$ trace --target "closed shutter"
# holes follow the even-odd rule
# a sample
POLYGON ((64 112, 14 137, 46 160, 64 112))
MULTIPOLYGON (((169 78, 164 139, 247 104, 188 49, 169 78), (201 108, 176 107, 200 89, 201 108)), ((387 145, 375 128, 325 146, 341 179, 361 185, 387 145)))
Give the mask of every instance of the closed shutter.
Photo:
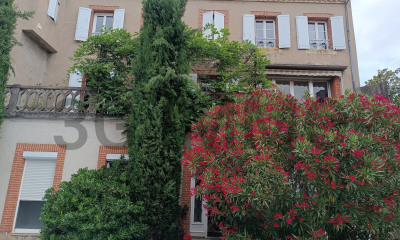
MULTIPOLYGON (((224 19, 225 15, 219 12, 214 11, 214 22, 215 28, 219 31, 224 28, 224 19)), ((214 35, 214 39, 217 39, 218 37, 218 35, 214 35)))
POLYGON ((308 18, 305 16, 296 16, 296 23, 297 35, 298 49, 309 49, 310 47, 309 39, 308 26, 308 18))
POLYGON ((58 0, 50 0, 49 3, 48 9, 47 13, 49 17, 51 17, 55 22, 56 20, 58 8, 58 0))
POLYGON ((124 25, 124 21, 125 9, 118 9, 114 11, 114 16, 113 27, 114 29, 118 28, 122 29, 124 25))
POLYGON ((243 17, 243 41, 247 40, 254 44, 255 44, 255 15, 249 14, 244 14, 243 17))
MULTIPOLYGON (((204 30, 204 27, 208 24, 213 24, 213 11, 208 12, 204 13, 202 15, 202 21, 203 19, 202 26, 204 30)), ((208 29, 203 32, 203 36, 210 36, 211 32, 211 31, 212 30, 208 29)))
POLYGON ((89 31, 90 19, 92 11, 91 9, 87 8, 80 7, 79 10, 77 21, 75 36, 75 40, 82 41, 86 41, 88 37, 89 31))
POLYGON ((337 17, 332 17, 330 18, 332 30, 332 45, 334 50, 341 50, 346 49, 346 45, 344 28, 343 17, 341 16, 335 16, 337 17))
POLYGON ((56 164, 56 159, 51 160, 45 159, 26 159, 24 174, 21 187, 20 200, 35 200, 40 201, 43 199, 45 192, 48 188, 52 187, 53 183, 56 164))
POLYGON ((278 32, 279 44, 279 48, 289 48, 291 47, 290 28, 290 19, 289 15, 279 15, 277 16, 278 24, 278 32))

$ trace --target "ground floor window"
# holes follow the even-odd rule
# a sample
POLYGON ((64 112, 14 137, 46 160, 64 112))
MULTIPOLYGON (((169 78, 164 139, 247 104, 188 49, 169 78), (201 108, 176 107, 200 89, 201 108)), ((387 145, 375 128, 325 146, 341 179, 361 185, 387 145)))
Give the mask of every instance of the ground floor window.
POLYGON ((320 98, 322 100, 330 96, 330 91, 329 84, 328 80, 322 79, 296 79, 294 80, 280 79, 279 78, 272 81, 277 85, 279 90, 286 94, 290 94, 300 100, 304 97, 307 92, 312 96, 316 98, 320 98))
POLYGON ((19 198, 16 214, 15 224, 14 228, 16 233, 23 233, 25 232, 30 233, 39 232, 43 224, 39 219, 45 201, 43 199, 46 190, 53 186, 55 172, 57 159, 57 152, 30 152, 26 151, 22 154, 25 160, 25 165, 21 184, 21 188, 19 198))

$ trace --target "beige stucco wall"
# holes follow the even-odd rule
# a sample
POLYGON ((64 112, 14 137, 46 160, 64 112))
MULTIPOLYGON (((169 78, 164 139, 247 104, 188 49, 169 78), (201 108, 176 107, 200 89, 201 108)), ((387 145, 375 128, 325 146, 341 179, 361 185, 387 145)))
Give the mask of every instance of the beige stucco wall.
MULTIPOLYGON (((75 128, 71 127, 66 127, 64 120, 23 119, 19 118, 6 118, 0 130, 0 222, 2 215, 13 161, 17 143, 54 144, 56 143, 54 136, 62 136, 66 143, 73 143, 78 140, 79 134, 75 128)), ((119 146, 123 145, 123 137, 121 127, 122 122, 119 120, 96 121, 90 120, 69 120, 68 126, 75 126, 82 125, 87 132, 87 139, 81 147, 75 150, 67 149, 72 145, 67 145, 62 181, 66 181, 70 179, 71 174, 76 173, 79 168, 87 167, 94 170, 97 166, 99 149, 100 145, 114 145, 119 146), (97 137, 96 131, 101 135, 103 128, 107 140, 101 137, 97 137)))
MULTIPOLYGON (((10 79, 9 84, 19 83, 26 85, 38 84, 45 85, 57 85, 66 86, 68 82, 67 70, 72 64, 69 59, 80 42, 74 40, 75 29, 79 7, 89 7, 89 5, 117 6, 126 10, 124 28, 133 33, 139 31, 141 23, 142 6, 140 0, 85 0, 75 1, 59 0, 59 9, 56 23, 47 16, 48 0, 32 0, 28 1, 22 0, 16 0, 16 5, 22 10, 36 10, 34 18, 28 21, 19 20, 16 35, 17 39, 24 40, 22 29, 33 29, 59 52, 52 54, 48 54, 45 72, 38 72, 31 75, 32 70, 26 69, 34 67, 24 65, 20 58, 31 59, 32 54, 44 55, 40 50, 27 51, 31 46, 27 44, 23 47, 15 47, 12 53, 16 75, 10 79)), ((242 14, 248 14, 252 11, 262 11, 277 12, 290 15, 291 33, 291 49, 277 49, 271 50, 266 53, 273 64, 301 64, 324 65, 344 65, 349 67, 343 72, 344 88, 352 88, 349 53, 348 49, 339 51, 327 50, 323 51, 309 50, 298 50, 297 45, 295 17, 310 13, 326 13, 345 17, 345 7, 344 0, 319 1, 305 0, 292 1, 254 0, 188 0, 184 21, 192 28, 199 28, 199 10, 228 10, 229 17, 228 21, 232 40, 242 41, 242 14)), ((359 83, 356 50, 351 14, 351 8, 349 4, 350 27, 351 39, 353 51, 355 75, 357 86, 359 83)))

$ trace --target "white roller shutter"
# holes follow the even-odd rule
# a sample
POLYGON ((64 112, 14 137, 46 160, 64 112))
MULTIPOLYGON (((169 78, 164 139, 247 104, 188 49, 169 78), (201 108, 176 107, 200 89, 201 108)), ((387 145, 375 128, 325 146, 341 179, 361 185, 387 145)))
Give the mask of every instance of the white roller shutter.
POLYGON ((341 50, 346 49, 345 33, 344 28, 343 17, 341 16, 335 16, 337 17, 332 17, 330 18, 332 30, 332 45, 334 50, 341 50))
POLYGON ((290 19, 289 15, 279 15, 277 16, 278 24, 278 32, 279 44, 279 48, 290 48, 291 46, 290 27, 290 19))
POLYGON ((298 49, 308 49, 310 48, 308 28, 308 18, 305 16, 296 16, 296 23, 297 35, 298 49))
POLYGON ((88 37, 89 31, 90 19, 92 11, 92 10, 88 8, 80 7, 79 10, 77 21, 75 36, 75 40, 82 41, 86 41, 88 37))
MULTIPOLYGON (((214 12, 214 24, 215 28, 219 31, 224 28, 224 17, 225 15, 219 12, 215 11, 214 12)), ((218 37, 218 35, 214 35, 214 39, 217 39, 218 37)))
POLYGON ((114 29, 118 28, 122 29, 124 25, 124 21, 125 9, 116 9, 114 12, 114 16, 113 27, 114 29))
POLYGON ((55 22, 56 20, 58 9, 58 0, 49 0, 49 4, 47 13, 49 17, 51 17, 55 22))
MULTIPOLYGON (((203 30, 205 26, 210 23, 211 24, 213 24, 213 11, 211 11, 209 12, 203 13, 202 16, 202 24, 203 30)), ((203 32, 203 36, 209 36, 211 34, 211 30, 209 29, 207 29, 207 30, 203 32)))
POLYGON ((249 14, 244 14, 243 17, 243 41, 248 40, 252 43, 255 44, 255 15, 249 14))
POLYGON ((24 173, 21 188, 20 196, 20 200, 35 200, 40 201, 43 199, 45 192, 48 188, 52 187, 53 183, 56 165, 56 159, 49 160, 47 159, 26 159, 24 173))

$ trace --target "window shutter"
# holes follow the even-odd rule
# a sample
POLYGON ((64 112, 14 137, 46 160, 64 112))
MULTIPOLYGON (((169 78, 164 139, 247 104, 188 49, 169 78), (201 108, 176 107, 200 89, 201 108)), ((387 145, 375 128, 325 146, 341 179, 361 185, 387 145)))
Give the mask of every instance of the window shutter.
POLYGON ((68 86, 71 87, 81 87, 82 85, 82 75, 78 70, 74 70, 76 71, 70 73, 69 79, 69 83, 68 86))
MULTIPOLYGON (((203 22, 202 24, 203 30, 204 28, 208 23, 213 24, 213 12, 211 11, 209 12, 203 13, 202 17, 203 19, 202 18, 203 22)), ((209 36, 211 34, 211 30, 209 29, 207 29, 207 30, 203 32, 203 36, 209 36)))
POLYGON ((305 16, 296 16, 296 23, 297 35, 298 49, 309 49, 310 47, 309 39, 308 26, 308 18, 305 16))
POLYGON ((86 8, 80 7, 79 10, 77 21, 75 36, 75 40, 82 41, 88 40, 86 39, 88 38, 90 19, 92 10, 88 8, 86 8))
POLYGON ((191 73, 189 74, 192 79, 194 82, 195 83, 197 84, 197 81, 198 75, 194 73, 191 73))
POLYGON ((252 43, 255 44, 255 15, 249 14, 244 14, 243 17, 243 41, 248 40, 252 43))
MULTIPOLYGON (((224 28, 224 17, 225 15, 219 12, 215 11, 214 14, 214 22, 215 28, 219 31, 224 28)), ((215 34, 214 39, 218 38, 218 35, 216 35, 215 34)))
POLYGON ((58 8, 58 0, 50 0, 49 3, 48 9, 47 13, 49 17, 51 17, 55 22, 56 20, 58 8))
POLYGON ((341 50, 346 49, 345 33, 344 28, 343 17, 341 16, 335 16, 337 17, 332 17, 330 18, 332 30, 332 45, 334 50, 341 50))
POLYGON ((124 25, 124 21, 125 9, 116 9, 114 12, 114 16, 113 27, 114 29, 118 28, 122 29, 124 25))
POLYGON ((279 48, 289 48, 291 47, 290 28, 290 19, 289 15, 279 15, 277 16, 278 24, 278 34, 279 44, 279 48))
POLYGON ((49 160, 47 159, 26 159, 25 167, 24 172, 22 183, 20 196, 20 200, 38 200, 38 201, 42 200, 46 190, 51 187, 52 187, 53 183, 55 170, 56 166, 56 159, 49 160))

